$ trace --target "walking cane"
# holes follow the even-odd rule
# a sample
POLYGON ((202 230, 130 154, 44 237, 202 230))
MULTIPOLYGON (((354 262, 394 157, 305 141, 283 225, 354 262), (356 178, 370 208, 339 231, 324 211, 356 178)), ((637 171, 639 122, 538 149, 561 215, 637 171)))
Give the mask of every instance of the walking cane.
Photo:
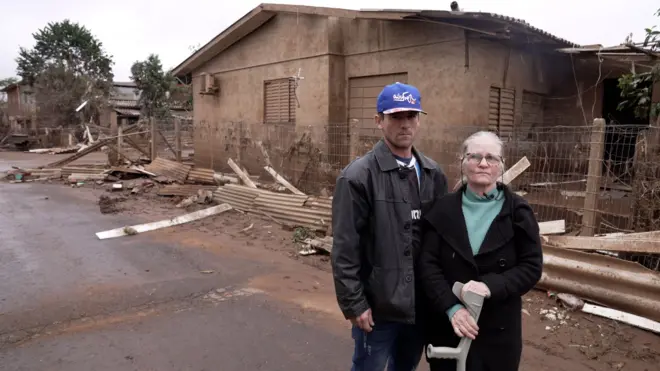
MULTIPOLYGON (((456 348, 446 347, 434 347, 433 345, 429 344, 426 351, 428 358, 453 359, 457 359, 457 366, 456 371, 465 371, 468 352, 471 345, 472 340, 464 335, 456 348)), ((466 291, 462 300, 461 297, 461 293, 464 283, 456 282, 453 287, 452 292, 459 298, 473 318, 477 323, 483 305, 484 297, 476 293, 470 291, 466 291)))

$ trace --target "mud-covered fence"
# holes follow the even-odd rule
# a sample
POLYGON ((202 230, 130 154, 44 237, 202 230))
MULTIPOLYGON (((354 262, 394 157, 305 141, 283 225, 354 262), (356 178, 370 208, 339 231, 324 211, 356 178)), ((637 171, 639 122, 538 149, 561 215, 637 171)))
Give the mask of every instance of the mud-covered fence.
MULTIPOLYGON (((512 131, 503 135, 505 166, 510 167, 525 156, 532 165, 511 184, 534 208, 540 221, 565 220, 567 233, 575 235, 587 235, 639 231, 660 230, 660 155, 657 148, 659 134, 656 128, 605 124, 604 120, 598 125, 538 127, 522 132, 512 131)), ((194 154, 196 166, 212 168, 217 171, 232 172, 227 162, 230 157, 250 174, 270 178, 263 166, 270 164, 297 188, 309 194, 331 195, 337 175, 351 160, 369 151, 380 138, 380 131, 374 126, 373 131, 356 130, 356 126, 349 123, 298 122, 294 124, 271 125, 255 122, 198 121, 194 123, 194 154)), ((416 139, 417 146, 424 154, 437 162, 447 175, 451 188, 460 178, 459 163, 461 144, 469 135, 488 128, 461 124, 426 127, 423 121, 416 139)))
POLYGON ((154 132, 155 136, 156 149, 157 157, 159 157, 176 160, 176 152, 180 150, 182 159, 185 159, 192 150, 193 144, 193 128, 192 119, 172 118, 149 121, 155 124, 154 132))

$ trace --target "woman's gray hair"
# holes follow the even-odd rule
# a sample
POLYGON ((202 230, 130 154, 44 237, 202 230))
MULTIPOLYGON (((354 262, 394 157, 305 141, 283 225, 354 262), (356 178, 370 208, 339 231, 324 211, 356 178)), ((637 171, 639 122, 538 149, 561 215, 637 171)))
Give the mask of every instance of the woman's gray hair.
POLYGON ((461 157, 463 158, 467 153, 469 146, 477 139, 481 138, 485 138, 495 144, 499 147, 500 151, 499 155, 502 156, 503 149, 504 145, 502 140, 494 133, 489 131, 480 131, 473 134, 466 138, 461 147, 461 157))
POLYGON ((480 138, 484 138, 495 144, 499 147, 499 154, 502 159, 499 166, 500 168, 500 172, 503 176, 504 170, 504 163, 503 154, 504 146, 503 142, 495 133, 488 131, 480 131, 473 134, 466 138, 461 147, 461 152, 460 156, 461 162, 460 166, 461 172, 461 180, 463 183, 467 182, 467 176, 463 175, 463 167, 467 160, 466 156, 469 148, 472 143, 476 140, 480 138))

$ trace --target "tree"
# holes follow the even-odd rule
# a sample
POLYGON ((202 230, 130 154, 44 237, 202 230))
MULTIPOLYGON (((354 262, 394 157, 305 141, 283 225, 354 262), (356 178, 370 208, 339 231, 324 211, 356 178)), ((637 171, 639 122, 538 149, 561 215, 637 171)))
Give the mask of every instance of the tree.
POLYGON ((90 118, 98 118, 101 110, 105 105, 112 87, 112 58, 102 49, 102 43, 85 27, 65 19, 63 22, 48 23, 46 27, 33 34, 36 44, 32 49, 20 48, 19 52, 17 73, 27 83, 34 86, 38 110, 39 122, 49 126, 66 125, 78 122, 75 110, 83 101, 88 100, 85 111, 90 118))
POLYGON ((171 116, 170 108, 177 107, 181 107, 185 105, 185 99, 181 99, 183 87, 179 86, 175 77, 168 71, 164 71, 159 56, 152 54, 144 61, 136 61, 131 68, 131 80, 135 82, 136 86, 140 93, 139 101, 144 115, 150 117, 166 118, 171 116))
MULTIPOLYGON (((656 117, 660 117, 660 102, 653 103, 651 95, 654 84, 660 81, 660 62, 655 61, 650 70, 643 72, 626 74, 619 78, 619 86, 621 90, 622 101, 619 105, 618 109, 622 110, 628 107, 634 107, 635 114, 641 118, 656 117)), ((660 52, 660 30, 655 29, 658 26, 654 26, 645 30, 646 35, 641 47, 651 52, 660 52)), ((660 17, 660 8, 656 11, 655 15, 660 17)), ((627 44, 635 46, 630 39, 627 44)))

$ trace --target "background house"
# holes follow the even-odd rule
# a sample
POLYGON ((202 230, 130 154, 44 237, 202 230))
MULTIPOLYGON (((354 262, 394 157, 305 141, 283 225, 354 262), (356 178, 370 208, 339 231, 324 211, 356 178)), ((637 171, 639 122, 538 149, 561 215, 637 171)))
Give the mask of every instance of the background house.
POLYGON ((27 131, 32 128, 32 124, 35 120, 36 108, 35 100, 32 88, 27 84, 20 82, 5 87, 2 91, 6 94, 7 104, 6 113, 8 117, 11 132, 27 134, 27 131))

